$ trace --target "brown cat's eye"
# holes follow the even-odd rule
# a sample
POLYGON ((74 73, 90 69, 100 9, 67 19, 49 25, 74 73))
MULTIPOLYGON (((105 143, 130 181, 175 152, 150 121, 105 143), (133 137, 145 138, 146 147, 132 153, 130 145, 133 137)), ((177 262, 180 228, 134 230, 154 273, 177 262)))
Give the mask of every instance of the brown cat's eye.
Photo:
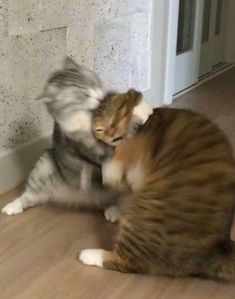
POLYGON ((99 128, 94 130, 97 132, 101 132, 105 129, 101 128, 99 128))
POLYGON ((124 136, 120 136, 112 140, 112 142, 116 142, 122 140, 124 136))

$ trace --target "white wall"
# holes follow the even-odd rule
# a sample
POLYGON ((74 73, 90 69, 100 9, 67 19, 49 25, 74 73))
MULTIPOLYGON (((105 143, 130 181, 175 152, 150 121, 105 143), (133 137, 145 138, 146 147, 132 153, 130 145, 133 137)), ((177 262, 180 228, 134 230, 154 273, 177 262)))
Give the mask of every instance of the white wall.
POLYGON ((150 20, 151 0, 28 0, 24 1, 14 0, 2 0, 0 7, 0 137, 0 153, 5 150, 13 149, 18 146, 49 133, 51 129, 51 123, 42 104, 33 100, 41 91, 46 79, 51 72, 61 67, 65 55, 69 54, 78 62, 86 65, 97 72, 108 87, 120 90, 125 90, 130 86, 135 87, 143 91, 150 89, 150 20))
POLYGON ((225 53, 225 58, 226 62, 235 63, 235 0, 228 0, 227 22, 226 34, 225 53))

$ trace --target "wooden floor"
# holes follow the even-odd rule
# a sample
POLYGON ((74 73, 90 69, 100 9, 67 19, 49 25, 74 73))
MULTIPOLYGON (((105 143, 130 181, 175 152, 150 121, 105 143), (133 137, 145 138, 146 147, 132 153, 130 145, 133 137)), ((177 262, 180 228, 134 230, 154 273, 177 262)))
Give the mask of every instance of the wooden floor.
MULTIPOLYGON (((18 216, 10 216, 0 215, 0 299, 72 299, 172 299, 182 298, 187 299, 235 299, 235 284, 229 284, 190 278, 175 279, 137 275, 119 273, 91 267, 86 267, 77 262, 76 255, 82 248, 103 247, 110 248, 116 225, 104 221, 102 214, 77 211, 65 210, 54 207, 45 206, 31 209, 18 216)), ((216 120, 227 133, 235 148, 235 68, 221 76, 192 91, 178 99, 172 106, 193 108, 202 112, 216 120)), ((15 197, 19 190, 14 191, 1 197, 0 207, 15 197)))

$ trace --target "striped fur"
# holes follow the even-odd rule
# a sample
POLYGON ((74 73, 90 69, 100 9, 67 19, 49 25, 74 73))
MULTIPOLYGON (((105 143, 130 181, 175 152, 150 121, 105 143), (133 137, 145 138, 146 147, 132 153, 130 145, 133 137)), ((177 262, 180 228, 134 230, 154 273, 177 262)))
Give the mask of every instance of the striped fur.
MULTIPOLYGON (((230 239, 230 229, 233 216, 235 201, 235 164, 231 148, 224 134, 213 123, 202 116, 191 111, 166 108, 154 109, 154 112, 133 139, 125 140, 117 147, 113 159, 108 162, 112 166, 108 167, 106 162, 105 184, 116 187, 125 186, 132 189, 132 194, 126 202, 124 213, 121 219, 115 246, 113 252, 102 253, 102 266, 106 268, 121 271, 173 276, 187 276, 194 275, 208 277, 214 279, 235 280, 235 248, 230 239), (114 171, 114 167, 119 168, 118 172, 114 171)), ((109 115, 109 106, 112 102, 112 98, 106 98, 106 105, 102 115, 109 115)), ((105 123, 99 119, 99 126, 103 126, 105 134, 109 132, 106 128, 105 123)), ((83 252, 81 259, 85 264, 89 254, 83 252)), ((112 123, 115 123, 115 112, 112 104, 112 123)), ((109 140, 110 136, 103 137, 99 134, 98 139, 109 140)), ((123 94, 115 99, 123 103, 123 94)), ((117 127, 121 120, 117 120, 117 127)))

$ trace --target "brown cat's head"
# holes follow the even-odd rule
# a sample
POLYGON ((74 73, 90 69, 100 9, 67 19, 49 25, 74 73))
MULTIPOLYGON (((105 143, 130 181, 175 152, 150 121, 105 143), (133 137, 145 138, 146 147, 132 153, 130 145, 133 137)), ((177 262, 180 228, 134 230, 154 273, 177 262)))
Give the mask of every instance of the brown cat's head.
POLYGON ((127 135, 133 128, 137 124, 143 124, 148 118, 151 113, 152 115, 152 109, 148 103, 144 102, 141 93, 131 88, 127 93, 111 93, 107 94, 94 113, 92 129, 95 137, 100 140, 110 145, 115 146, 119 144, 127 135))

